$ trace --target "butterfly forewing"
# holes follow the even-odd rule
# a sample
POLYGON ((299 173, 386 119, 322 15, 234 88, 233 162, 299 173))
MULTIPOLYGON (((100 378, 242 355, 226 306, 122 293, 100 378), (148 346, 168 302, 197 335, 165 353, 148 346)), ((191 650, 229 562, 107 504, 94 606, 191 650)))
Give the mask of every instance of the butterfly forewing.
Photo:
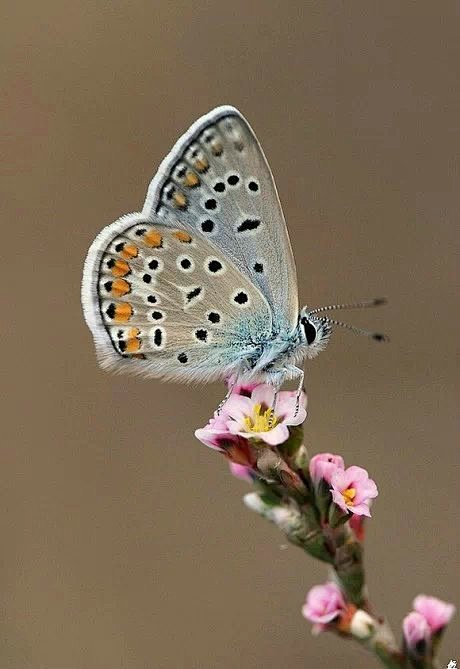
POLYGON ((298 304, 295 266, 283 215, 270 169, 253 131, 238 111, 231 107, 220 107, 198 120, 174 146, 151 183, 142 213, 125 216, 103 230, 92 244, 85 263, 82 292, 85 317, 94 337, 99 360, 103 366, 172 379, 205 381, 252 370, 264 351, 268 361, 271 341, 287 341, 298 321, 298 304))
POLYGON ((155 216, 167 225, 175 226, 179 223, 191 234, 202 236, 234 262, 235 266, 259 288, 269 304, 272 314, 273 336, 282 331, 290 332, 297 322, 298 310, 296 271, 284 218, 271 172, 262 150, 251 128, 238 111, 230 107, 221 107, 198 120, 177 143, 160 168, 150 187, 143 213, 148 217, 155 216))
POLYGON ((179 227, 147 222, 138 214, 114 223, 103 244, 97 242, 98 253, 89 256, 85 273, 95 274, 96 298, 85 305, 87 320, 94 333, 100 360, 103 366, 118 368, 129 365, 131 370, 147 376, 161 376, 183 380, 210 380, 234 371, 245 357, 250 356, 259 341, 267 338, 272 328, 269 306, 257 288, 235 267, 234 263, 206 240, 179 227))

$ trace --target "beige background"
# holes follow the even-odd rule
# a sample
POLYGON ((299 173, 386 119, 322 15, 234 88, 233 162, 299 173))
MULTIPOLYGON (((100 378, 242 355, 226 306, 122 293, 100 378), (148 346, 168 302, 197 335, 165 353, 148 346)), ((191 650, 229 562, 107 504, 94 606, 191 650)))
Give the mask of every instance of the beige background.
MULTIPOLYGON (((392 299, 388 309, 352 316, 353 323, 379 327, 392 334, 392 344, 383 347, 341 332, 307 371, 311 410, 307 436, 312 452, 332 450, 369 469, 381 489, 368 535, 367 558, 370 589, 376 604, 398 626, 414 595, 424 590, 459 603, 457 372, 458 306, 455 296, 459 206, 460 92, 460 12, 458 2, 335 2, 239 0, 224 2, 33 0, 7 3, 1 38, 4 109, 3 196, 3 440, 0 465, 1 669, 265 669, 352 666, 356 669, 378 666, 358 648, 326 635, 315 640, 299 612, 307 588, 325 579, 325 569, 294 548, 282 550, 283 539, 274 528, 242 507, 245 485, 228 475, 225 462, 194 439, 194 429, 204 424, 224 392, 219 384, 197 389, 105 375, 96 365, 92 342, 81 316, 79 286, 85 252, 99 229, 123 213, 141 208, 149 179, 179 134, 198 116, 221 102, 239 106, 257 130, 275 173, 297 258, 301 299, 316 304, 384 294, 392 299)), ((446 636, 441 662, 460 656, 458 617, 446 636)))

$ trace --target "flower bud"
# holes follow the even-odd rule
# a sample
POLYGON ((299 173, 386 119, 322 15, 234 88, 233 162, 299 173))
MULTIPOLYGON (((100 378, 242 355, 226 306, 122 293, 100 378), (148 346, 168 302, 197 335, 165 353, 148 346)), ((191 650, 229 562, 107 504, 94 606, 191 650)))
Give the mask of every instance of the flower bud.
POLYGON ((443 629, 450 621, 456 610, 454 605, 434 597, 421 594, 414 599, 413 606, 414 610, 425 618, 432 634, 436 633, 443 629))
POLYGON ((306 601, 302 609, 302 613, 305 618, 311 622, 321 625, 330 623, 341 615, 345 608, 345 603, 342 592, 337 584, 333 582, 328 582, 324 584, 315 586, 311 588, 307 595, 306 601))
POLYGON ((315 486, 319 484, 322 479, 328 484, 330 484, 332 475, 337 469, 344 470, 344 462, 341 456, 328 453, 321 453, 312 457, 309 464, 310 475, 315 486))
POLYGON ((261 515, 265 516, 269 507, 262 499, 260 495, 254 491, 243 496, 243 501, 246 506, 251 510, 261 515))
POLYGON ((357 638, 361 640, 369 639, 375 632, 375 623, 372 617, 368 613, 361 609, 358 609, 355 613, 350 624, 350 633, 357 638))
POLYGON ((310 460, 309 467, 309 472, 314 485, 316 506, 319 510, 322 522, 326 522, 328 517, 328 513, 331 507, 331 478, 334 472, 338 470, 342 471, 344 467, 344 462, 341 456, 330 454, 332 453, 321 453, 316 455, 310 460))
POLYGON ((302 518, 300 512, 291 507, 279 506, 274 506, 270 511, 269 518, 278 528, 287 534, 296 529, 298 524, 302 522, 302 518))
POLYGON ((402 623, 404 639, 411 654, 419 656, 425 655, 426 650, 430 637, 430 628, 424 616, 414 610, 405 616, 402 623))
POLYGON ((305 445, 301 444, 296 453, 294 459, 294 464, 296 468, 302 471, 306 471, 309 463, 308 456, 308 451, 305 445))

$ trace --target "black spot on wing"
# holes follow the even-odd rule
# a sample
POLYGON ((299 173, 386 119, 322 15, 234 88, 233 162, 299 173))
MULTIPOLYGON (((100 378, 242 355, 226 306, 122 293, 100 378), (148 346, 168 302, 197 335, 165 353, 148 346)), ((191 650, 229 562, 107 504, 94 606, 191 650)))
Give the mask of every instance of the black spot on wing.
POLYGON ((215 312, 210 312, 208 315, 208 319, 211 323, 216 324, 220 322, 221 318, 219 313, 215 312))
POLYGON ((203 232, 207 233, 211 233, 214 229, 214 225, 215 225, 213 221, 209 219, 207 219, 201 223, 201 227, 203 232))
POLYGON ((233 298, 236 303, 240 305, 243 305, 247 303, 249 299, 247 294, 243 291, 239 291, 233 298))
POLYGON ((261 221, 257 219, 247 219, 240 223, 237 227, 237 231, 241 233, 243 232, 250 231, 257 229, 260 225, 261 221))
POLYGON ((196 287, 187 293, 186 296, 187 302, 190 302, 201 294, 202 290, 202 288, 200 287, 196 287))
POLYGON ((204 342, 208 341, 207 340, 208 335, 208 331, 204 329, 197 329, 195 332, 195 336, 197 340, 204 342))

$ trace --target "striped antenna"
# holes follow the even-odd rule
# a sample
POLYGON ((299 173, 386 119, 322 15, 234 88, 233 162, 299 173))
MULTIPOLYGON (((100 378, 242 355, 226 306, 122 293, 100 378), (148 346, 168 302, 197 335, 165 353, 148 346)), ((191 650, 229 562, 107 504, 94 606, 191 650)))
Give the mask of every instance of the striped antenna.
POLYGON ((385 305, 387 302, 386 298, 373 298, 375 299, 360 301, 362 302, 340 304, 325 306, 316 308, 312 310, 308 310, 308 313, 313 315, 327 311, 338 310, 344 310, 355 309, 368 308, 380 306, 385 305))
MULTIPOLYGON (((320 320, 322 320, 329 324, 335 325, 347 329, 355 334, 362 335, 369 337, 377 341, 381 341, 388 342, 389 338, 385 335, 381 333, 373 332, 362 329, 343 322, 325 317, 320 320)), ((312 311, 308 313, 313 313, 312 311)))

